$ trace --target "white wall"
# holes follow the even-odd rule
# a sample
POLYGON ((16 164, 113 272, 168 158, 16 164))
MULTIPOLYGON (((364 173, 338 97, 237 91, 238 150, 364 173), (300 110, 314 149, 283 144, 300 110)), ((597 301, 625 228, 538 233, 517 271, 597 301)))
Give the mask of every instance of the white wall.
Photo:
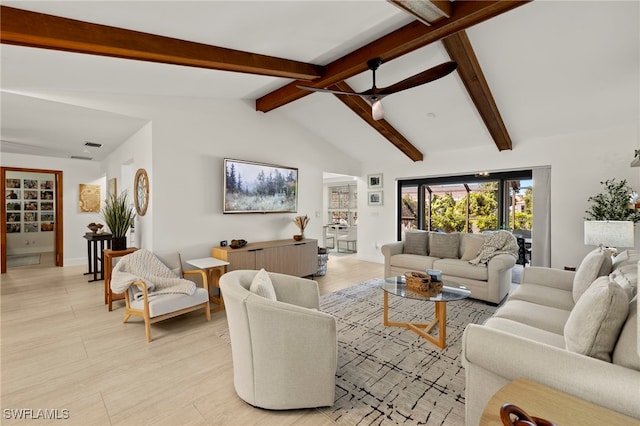
POLYGON ((602 191, 601 181, 612 178, 625 179, 635 191, 640 191, 640 168, 630 168, 634 151, 638 146, 638 127, 634 126, 617 128, 582 134, 560 135, 548 138, 514 142, 514 150, 499 152, 494 146, 478 148, 472 150, 426 153, 424 161, 419 163, 404 162, 393 164, 384 163, 363 165, 362 175, 384 172, 384 206, 376 207, 368 206, 366 201, 366 181, 361 179, 359 189, 359 232, 358 257, 367 260, 382 262, 383 258, 376 244, 396 240, 396 203, 397 179, 416 177, 468 174, 480 171, 498 171, 530 168, 547 165, 551 166, 551 247, 552 267, 577 266, 586 253, 593 248, 583 245, 583 220, 589 204, 587 198, 602 191))
POLYGON ((86 227, 90 222, 102 221, 99 213, 84 213, 79 211, 79 184, 83 183, 88 184, 101 185, 101 194, 105 194, 106 189, 100 172, 99 163, 89 161, 35 156, 19 154, 3 153, 0 162, 2 166, 8 167, 28 168, 63 171, 63 235, 64 265, 87 264, 87 256, 86 241, 82 236, 89 231, 86 227))

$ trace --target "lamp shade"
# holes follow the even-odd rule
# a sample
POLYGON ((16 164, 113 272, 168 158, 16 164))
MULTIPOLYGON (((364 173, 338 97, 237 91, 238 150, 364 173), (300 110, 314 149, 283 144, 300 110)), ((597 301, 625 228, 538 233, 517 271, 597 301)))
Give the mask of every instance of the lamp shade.
POLYGON ((634 247, 634 225, 632 221, 584 221, 584 245, 590 245, 612 247, 616 248, 621 247, 634 247))

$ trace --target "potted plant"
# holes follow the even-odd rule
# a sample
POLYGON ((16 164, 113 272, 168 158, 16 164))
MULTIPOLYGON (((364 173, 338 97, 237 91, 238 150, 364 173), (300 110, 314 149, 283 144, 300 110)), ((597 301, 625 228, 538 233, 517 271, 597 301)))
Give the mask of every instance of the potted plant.
POLYGON ((133 205, 128 202, 127 192, 123 192, 118 195, 114 194, 110 194, 106 201, 106 203, 102 210, 102 214, 106 224, 109 228, 113 237, 112 246, 112 250, 123 250, 127 248, 126 233, 132 225, 135 215, 133 205))
POLYGON ((587 214, 586 220, 592 220, 631 221, 635 223, 640 221, 640 210, 631 207, 631 200, 638 195, 627 185, 627 180, 618 181, 614 178, 600 183, 607 189, 604 192, 588 198, 588 201, 593 203, 589 209, 584 212, 587 214))

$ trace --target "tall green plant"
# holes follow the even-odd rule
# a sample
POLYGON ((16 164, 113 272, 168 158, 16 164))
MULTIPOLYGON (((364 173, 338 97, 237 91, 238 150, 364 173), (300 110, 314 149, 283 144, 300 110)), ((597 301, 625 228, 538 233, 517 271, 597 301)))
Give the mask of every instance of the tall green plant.
POLYGON ((128 201, 127 192, 123 192, 118 195, 110 194, 106 201, 106 205, 103 207, 102 212, 104 219, 112 234, 116 238, 125 237, 128 230, 133 222, 135 215, 133 207, 128 201))
POLYGON ((589 209, 585 211, 587 220, 602 220, 631 221, 636 222, 640 221, 640 211, 629 208, 630 201, 633 191, 627 184, 626 180, 616 182, 615 178, 600 183, 605 187, 606 191, 588 198, 588 201, 593 203, 589 209))

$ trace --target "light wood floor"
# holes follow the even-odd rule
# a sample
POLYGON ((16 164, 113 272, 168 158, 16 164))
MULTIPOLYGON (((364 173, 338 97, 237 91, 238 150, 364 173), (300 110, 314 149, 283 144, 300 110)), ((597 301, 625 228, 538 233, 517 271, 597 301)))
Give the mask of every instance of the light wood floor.
MULTIPOLYGON (((103 302, 103 281, 89 283, 85 266, 57 268, 45 260, 40 265, 10 268, 0 279, 1 371, 1 394, 2 424, 16 423, 6 418, 8 409, 44 409, 68 410, 69 421, 52 420, 56 424, 91 425, 329 425, 334 423, 315 409, 278 412, 254 408, 238 398, 234 391, 230 345, 217 336, 227 328, 225 312, 217 312, 208 323, 201 312, 195 312, 152 325, 152 343, 146 343, 143 323, 138 318, 122 324, 123 305, 121 301, 116 302, 114 311, 108 312, 103 302)), ((325 277, 317 277, 322 295, 383 275, 383 265, 359 261, 352 255, 335 255, 331 253, 325 277)), ((34 420, 28 423, 47 424, 42 420, 34 420)))

